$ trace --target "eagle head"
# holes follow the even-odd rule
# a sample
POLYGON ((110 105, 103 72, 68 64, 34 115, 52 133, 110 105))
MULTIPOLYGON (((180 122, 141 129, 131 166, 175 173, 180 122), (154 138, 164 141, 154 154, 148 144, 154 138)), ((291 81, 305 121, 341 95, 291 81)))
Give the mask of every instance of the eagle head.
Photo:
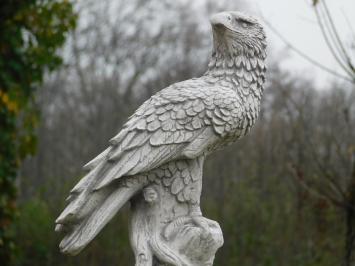
POLYGON ((266 40, 266 36, 263 27, 256 18, 236 11, 232 11, 228 12, 223 12, 213 15, 210 19, 213 33, 214 53, 221 56, 235 57, 239 55, 256 56, 265 58, 266 40))

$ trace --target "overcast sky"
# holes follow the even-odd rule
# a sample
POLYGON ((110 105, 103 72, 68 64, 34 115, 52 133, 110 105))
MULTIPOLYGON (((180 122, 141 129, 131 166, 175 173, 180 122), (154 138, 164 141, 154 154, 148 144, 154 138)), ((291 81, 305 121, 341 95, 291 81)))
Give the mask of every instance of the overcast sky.
MULTIPOLYGON (((325 43, 320 30, 316 22, 316 18, 313 10, 310 6, 310 0, 251 0, 251 8, 254 10, 260 10, 270 23, 272 23, 282 34, 286 38, 299 49, 322 64, 339 72, 341 71, 337 65, 325 43)), ((351 41, 351 32, 349 24, 355 29, 355 0, 327 0, 328 5, 332 13, 338 29, 343 40, 347 42, 351 41)), ((318 85, 322 86, 330 79, 330 75, 318 69, 294 53, 290 52, 290 58, 286 60, 285 66, 297 71, 302 72, 306 75, 316 75, 318 85)), ((268 35, 271 42, 280 49, 285 46, 272 32, 268 31, 268 35)), ((353 41, 355 38, 353 35, 353 41)))

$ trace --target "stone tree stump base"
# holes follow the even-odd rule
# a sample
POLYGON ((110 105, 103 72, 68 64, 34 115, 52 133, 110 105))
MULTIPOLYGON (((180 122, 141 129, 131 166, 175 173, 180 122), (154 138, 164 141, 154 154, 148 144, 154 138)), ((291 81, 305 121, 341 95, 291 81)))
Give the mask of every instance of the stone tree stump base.
POLYGON ((177 201, 175 197, 167 190, 162 186, 157 184, 145 188, 142 193, 136 196, 132 201, 132 220, 130 230, 130 236, 131 244, 135 254, 136 266, 166 266, 170 265, 183 266, 212 266, 216 252, 223 244, 223 235, 220 227, 218 223, 212 220, 205 218, 201 218, 208 224, 207 231, 201 228, 188 213, 188 206, 177 201))

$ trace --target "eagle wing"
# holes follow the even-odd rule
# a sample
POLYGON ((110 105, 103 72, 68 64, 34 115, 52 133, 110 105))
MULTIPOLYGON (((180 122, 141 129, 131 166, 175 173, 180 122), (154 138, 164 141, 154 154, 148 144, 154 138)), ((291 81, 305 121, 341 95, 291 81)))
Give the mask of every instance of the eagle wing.
MULTIPOLYGON (((158 167, 166 162, 180 158, 195 158, 202 154, 209 147, 231 131, 236 126, 233 118, 241 114, 241 103, 235 100, 234 91, 212 86, 197 80, 189 80, 172 85, 153 96, 148 100, 133 114, 120 132, 110 140, 110 147, 83 167, 93 171, 99 164, 105 170, 100 179, 95 182, 95 189, 100 189, 113 181, 123 176, 129 176, 145 172, 158 167)), ((74 192, 85 186, 85 177, 72 191, 74 192)))

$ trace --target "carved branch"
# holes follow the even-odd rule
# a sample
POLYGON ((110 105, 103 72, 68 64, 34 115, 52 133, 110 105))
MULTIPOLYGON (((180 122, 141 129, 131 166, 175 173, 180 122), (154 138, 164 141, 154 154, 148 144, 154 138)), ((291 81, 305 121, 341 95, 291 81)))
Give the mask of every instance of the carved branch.
POLYGON ((195 223, 193 217, 188 215, 189 209, 188 205, 179 203, 174 196, 160 184, 155 184, 147 187, 138 195, 132 201, 132 220, 130 230, 130 236, 131 244, 135 254, 136 266, 161 266, 165 265, 188 266, 212 266, 216 250, 223 245, 223 237, 222 232, 217 222, 204 218, 210 228, 206 237, 202 228, 195 223))

